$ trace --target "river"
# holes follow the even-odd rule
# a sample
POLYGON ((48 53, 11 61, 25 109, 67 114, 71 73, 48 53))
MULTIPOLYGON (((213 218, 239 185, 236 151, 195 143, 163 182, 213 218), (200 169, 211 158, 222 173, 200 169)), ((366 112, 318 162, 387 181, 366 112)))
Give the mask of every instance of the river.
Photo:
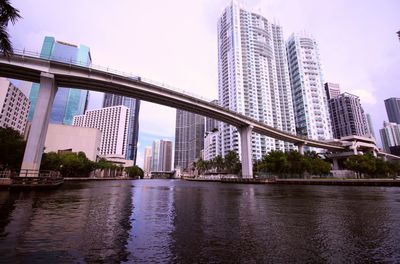
POLYGON ((392 187, 313 186, 287 185, 252 185, 193 182, 177 180, 137 180, 133 181, 106 181, 66 182, 59 190, 48 191, 14 192, 0 191, 0 263, 396 263, 400 263, 400 188, 392 187))

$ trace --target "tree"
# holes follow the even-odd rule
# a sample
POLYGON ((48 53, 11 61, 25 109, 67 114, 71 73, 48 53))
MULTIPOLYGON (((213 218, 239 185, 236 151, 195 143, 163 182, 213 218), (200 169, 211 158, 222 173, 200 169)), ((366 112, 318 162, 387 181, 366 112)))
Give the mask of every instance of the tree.
POLYGON ((199 158, 195 164, 196 169, 198 170, 199 174, 201 174, 207 169, 207 165, 205 161, 201 158, 199 158))
POLYGON ((331 168, 331 164, 329 163, 317 156, 311 157, 305 157, 305 158, 308 162, 308 166, 307 170, 310 174, 315 175, 325 175, 330 173, 331 168))
POLYGON ((362 155, 358 155, 349 157, 345 162, 344 164, 347 169, 354 171, 357 173, 358 177, 360 177, 364 175, 372 176, 374 173, 376 169, 376 161, 374 157, 372 155, 368 154, 364 154, 362 155))
POLYGON ((304 172, 308 169, 309 169, 310 165, 308 161, 305 159, 303 155, 296 151, 291 151, 287 153, 287 158, 289 166, 289 171, 292 175, 296 175, 296 174, 301 177, 303 177, 304 172))
POLYGON ((9 56, 13 51, 13 50, 7 29, 8 23, 10 22, 14 25, 16 21, 21 18, 20 13, 19 15, 19 10, 15 8, 11 5, 9 0, 1 0, 0 3, 0 50, 4 55, 9 56))
POLYGON ((44 170, 50 170, 59 171, 62 164, 62 161, 60 155, 55 152, 50 152, 48 153, 43 153, 41 164, 40 168, 44 170))
POLYGON ((225 167, 224 162, 224 158, 220 155, 216 156, 213 160, 213 164, 217 171, 217 172, 221 172, 224 168, 225 167))
POLYGON ((52 170, 59 171, 63 177, 88 177, 90 173, 95 167, 95 163, 89 160, 86 156, 84 152, 72 153, 74 152, 60 154, 53 152, 43 154, 42 163, 40 169, 43 170, 52 170))
POLYGON ((225 159, 225 167, 227 170, 227 172, 236 174, 240 172, 241 168, 241 163, 238 154, 234 151, 229 151, 225 156, 224 161, 225 159))
POLYGON ((20 169, 22 162, 26 143, 23 139, 19 132, 10 128, 6 128, 0 127, 0 169, 20 169))
POLYGON ((133 166, 124 168, 130 178, 141 178, 141 180, 144 176, 144 172, 141 168, 136 165, 133 166))

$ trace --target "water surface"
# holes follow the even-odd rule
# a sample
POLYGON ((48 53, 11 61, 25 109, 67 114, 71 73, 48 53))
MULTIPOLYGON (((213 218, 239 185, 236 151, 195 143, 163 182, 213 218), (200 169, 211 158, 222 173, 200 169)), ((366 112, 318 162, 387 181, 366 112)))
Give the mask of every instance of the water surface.
POLYGON ((247 185, 191 182, 176 180, 138 180, 134 181, 69 182, 56 191, 9 192, 0 191, 0 263, 173 263, 375 263, 400 263, 400 188, 335 186, 247 185))

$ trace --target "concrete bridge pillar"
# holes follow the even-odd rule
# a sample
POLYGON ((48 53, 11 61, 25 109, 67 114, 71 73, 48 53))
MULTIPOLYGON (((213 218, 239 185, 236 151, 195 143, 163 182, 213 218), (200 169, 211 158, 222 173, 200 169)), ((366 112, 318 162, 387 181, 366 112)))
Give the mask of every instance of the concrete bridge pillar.
POLYGON ((246 127, 242 127, 238 128, 239 134, 240 134, 241 146, 241 152, 242 172, 242 177, 245 178, 253 178, 252 158, 251 139, 252 131, 252 127, 250 126, 244 126, 246 127))
POLYGON ((44 146, 49 120, 50 113, 57 90, 57 88, 55 84, 54 75, 46 73, 41 73, 40 80, 40 87, 37 101, 28 138, 22 163, 21 170, 39 170, 42 156, 44 150, 44 146))
POLYGON ((333 158, 333 170, 339 170, 339 166, 338 159, 337 158, 333 158))
POLYGON ((297 145, 298 149, 298 152, 302 155, 304 155, 304 144, 299 144, 297 145))

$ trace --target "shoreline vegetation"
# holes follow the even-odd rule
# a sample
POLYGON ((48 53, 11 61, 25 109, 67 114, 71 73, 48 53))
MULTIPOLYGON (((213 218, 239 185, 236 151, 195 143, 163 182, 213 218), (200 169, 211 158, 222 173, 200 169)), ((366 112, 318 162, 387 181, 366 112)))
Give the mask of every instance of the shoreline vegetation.
MULTIPOLYGON (((219 180, 217 175, 222 175, 226 181, 237 182, 279 182, 283 183, 285 179, 294 181, 286 181, 286 183, 295 182, 307 182, 311 184, 323 182, 327 183, 342 182, 342 178, 332 178, 333 174, 331 161, 316 152, 307 152, 303 155, 296 151, 285 152, 279 151, 272 151, 265 155, 261 159, 253 161, 253 179, 249 180, 246 174, 241 176, 241 163, 237 153, 230 151, 224 157, 218 156, 211 160, 198 159, 184 175, 200 178, 197 180, 219 180), (226 180, 227 175, 234 175, 234 179, 226 180)), ((41 170, 55 171, 67 180, 71 178, 83 180, 101 180, 136 179, 145 177, 143 170, 137 166, 128 167, 124 168, 101 158, 94 162, 89 160, 83 152, 73 153, 74 152, 60 153, 44 153, 42 159, 41 170)), ((395 180, 400 174, 400 161, 388 161, 374 157, 371 153, 349 157, 340 161, 340 167, 345 170, 342 177, 348 182, 352 179, 358 179, 364 182, 368 179, 375 179, 379 181, 383 179, 392 179, 396 182, 400 182, 395 180)), ((20 134, 10 128, 0 128, 0 150, 0 171, 4 174, 13 171, 18 171, 21 165, 25 146, 25 142, 20 134)))

